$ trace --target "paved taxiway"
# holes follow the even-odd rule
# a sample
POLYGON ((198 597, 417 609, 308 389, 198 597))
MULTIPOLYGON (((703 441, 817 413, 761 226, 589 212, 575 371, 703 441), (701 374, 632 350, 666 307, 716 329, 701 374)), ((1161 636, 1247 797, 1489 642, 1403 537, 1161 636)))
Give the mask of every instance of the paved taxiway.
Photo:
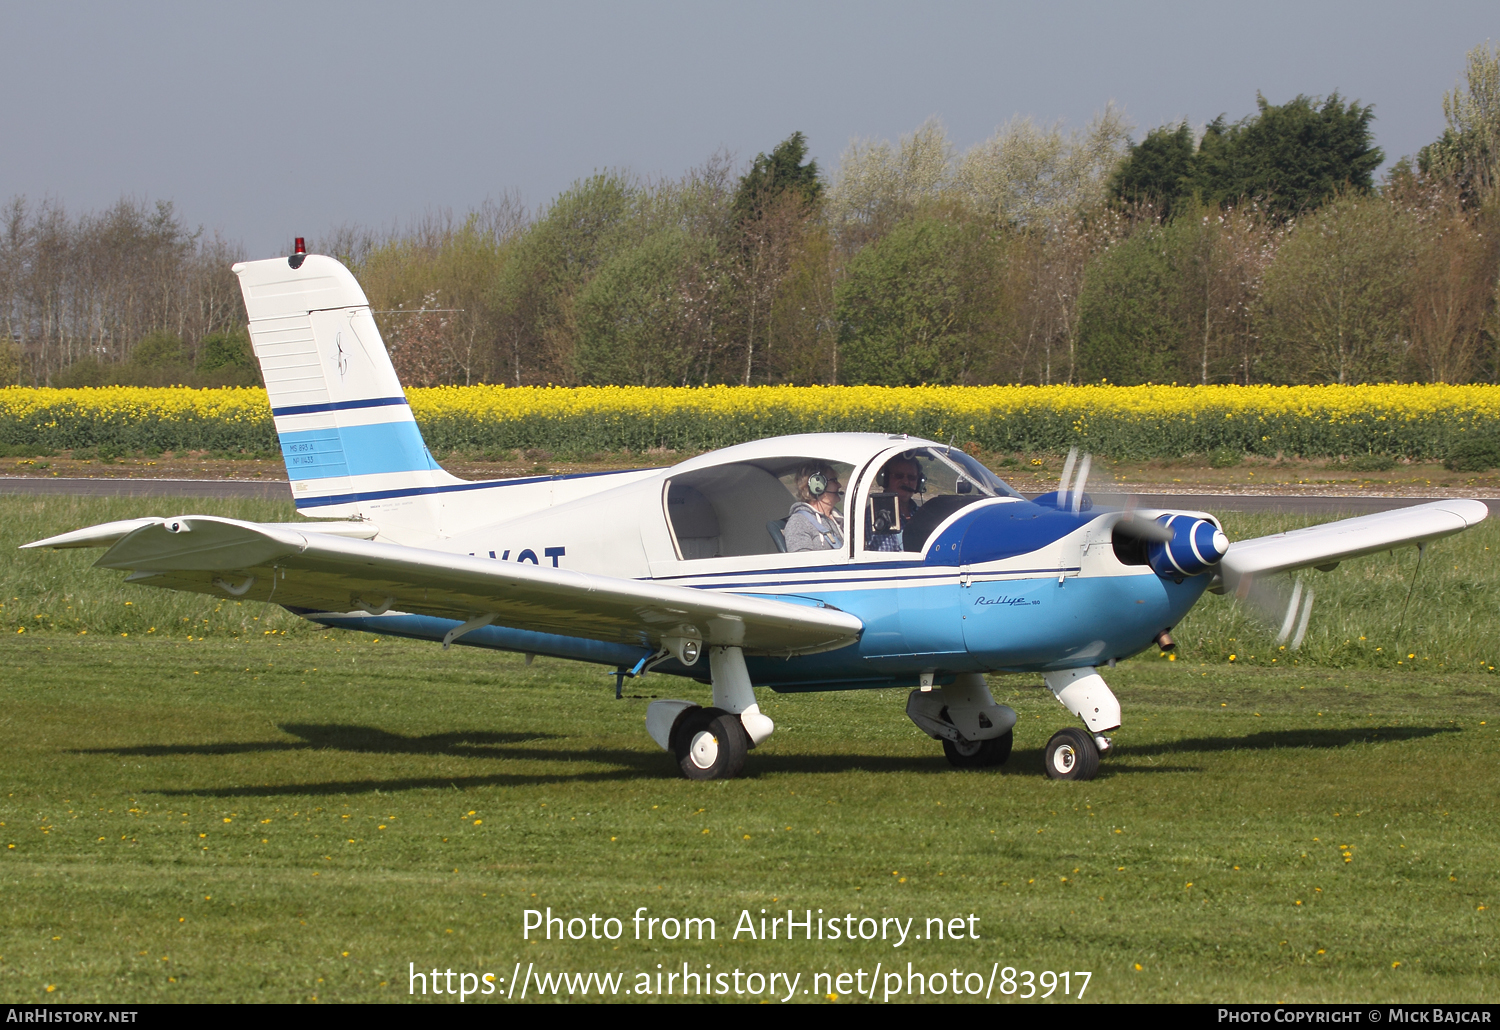
MULTIPOLYGON (((0 477, 0 494, 61 495, 108 497, 175 498, 252 498, 274 500, 289 499, 288 483, 277 480, 258 481, 232 480, 0 477)), ((1247 513, 1274 512, 1315 515, 1335 514, 1358 515, 1414 505, 1441 498, 1421 497, 1237 494, 1171 494, 1145 493, 1133 495, 1089 492, 1096 505, 1121 508, 1132 495, 1137 506, 1247 513)), ((1493 510, 1500 502, 1498 498, 1479 498, 1493 510)))

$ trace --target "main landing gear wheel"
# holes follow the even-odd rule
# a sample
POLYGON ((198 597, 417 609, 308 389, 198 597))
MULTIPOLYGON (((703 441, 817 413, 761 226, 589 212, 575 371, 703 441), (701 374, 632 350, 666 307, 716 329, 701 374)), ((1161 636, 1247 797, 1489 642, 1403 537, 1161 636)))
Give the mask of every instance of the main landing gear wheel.
POLYGON ((749 747, 749 738, 737 716, 718 708, 690 709, 682 715, 673 732, 673 750, 683 775, 690 780, 709 780, 734 778, 742 772, 749 747))
POLYGON ((1044 761, 1045 771, 1050 778, 1062 780, 1089 780, 1094 778, 1099 770, 1100 758, 1099 750, 1090 735, 1078 729, 1067 728, 1057 732, 1046 745, 1044 761))
POLYGON ((988 740, 972 741, 965 739, 955 742, 944 738, 942 742, 945 755, 952 766, 961 769, 985 768, 1004 764, 1010 756, 1013 742, 1013 731, 1008 731, 1002 735, 988 740))

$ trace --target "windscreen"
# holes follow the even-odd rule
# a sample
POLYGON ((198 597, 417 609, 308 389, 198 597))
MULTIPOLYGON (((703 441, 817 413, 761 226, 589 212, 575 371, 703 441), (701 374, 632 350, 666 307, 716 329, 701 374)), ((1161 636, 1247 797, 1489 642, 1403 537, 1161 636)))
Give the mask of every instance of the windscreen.
POLYGON ((877 472, 865 513, 865 550, 922 552, 932 531, 955 512, 969 504, 989 498, 1021 498, 1020 494, 963 451, 937 447, 920 447, 886 458, 877 472))

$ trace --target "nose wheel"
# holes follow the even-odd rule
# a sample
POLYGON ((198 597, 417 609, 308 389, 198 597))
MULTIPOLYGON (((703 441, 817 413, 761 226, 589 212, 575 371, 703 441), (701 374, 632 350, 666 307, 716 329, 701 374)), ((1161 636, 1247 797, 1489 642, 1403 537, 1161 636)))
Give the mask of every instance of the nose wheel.
POLYGON ((1092 737, 1083 731, 1075 728, 1066 728, 1057 732, 1047 744, 1044 757, 1045 770, 1049 778, 1061 780, 1091 780, 1097 775, 1100 763, 1100 752, 1092 737))

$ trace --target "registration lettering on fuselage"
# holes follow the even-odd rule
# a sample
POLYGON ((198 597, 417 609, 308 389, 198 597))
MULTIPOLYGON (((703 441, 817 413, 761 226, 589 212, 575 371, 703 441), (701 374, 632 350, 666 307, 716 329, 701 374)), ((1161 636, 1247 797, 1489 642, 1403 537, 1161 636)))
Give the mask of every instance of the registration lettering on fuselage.
MULTIPOLYGON (((555 568, 560 567, 559 559, 566 554, 566 546, 543 547, 542 556, 551 560, 551 566, 555 568)), ((538 557, 535 550, 528 548, 520 551, 514 559, 515 561, 540 565, 541 561, 538 557)), ((488 551, 488 558, 504 561, 511 560, 512 549, 505 549, 498 552, 494 550, 488 551)), ((474 552, 470 552, 470 556, 477 556, 474 552)))

